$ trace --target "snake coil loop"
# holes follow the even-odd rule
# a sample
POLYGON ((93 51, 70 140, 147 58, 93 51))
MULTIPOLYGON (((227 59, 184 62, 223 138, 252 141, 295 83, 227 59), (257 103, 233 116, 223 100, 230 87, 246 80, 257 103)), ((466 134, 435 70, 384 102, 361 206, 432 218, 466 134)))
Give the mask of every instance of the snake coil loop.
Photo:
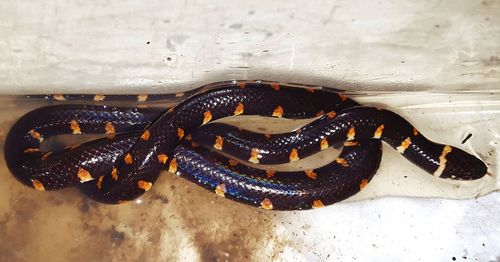
MULTIPOLYGON (((172 108, 116 107, 93 105, 59 105, 43 107, 26 114, 10 129, 5 145, 5 157, 9 168, 19 181, 38 190, 54 190, 76 185, 91 198, 104 203, 118 203, 136 198, 151 189, 161 170, 166 170, 186 178, 222 196, 261 208, 280 210, 317 208, 343 200, 357 193, 369 183, 379 166, 381 158, 381 140, 397 150, 406 158, 436 177, 463 180, 479 179, 487 173, 487 167, 482 161, 458 148, 431 142, 408 122, 393 112, 359 105, 354 101, 338 93, 323 90, 310 86, 259 81, 233 81, 215 83, 201 89, 206 90, 191 96, 172 108), (260 134, 238 129, 229 125, 209 122, 233 115, 256 115, 296 119, 319 117, 311 123, 293 132, 278 134, 260 134), (339 143, 343 143, 342 153, 329 164, 315 169, 291 172, 283 172, 259 169, 242 163, 275 164, 294 162, 339 143), (102 138, 54 152, 44 152, 40 147, 45 138, 68 134, 102 134, 102 138), (228 158, 215 152, 225 152, 233 157, 228 158)), ((106 96, 93 96, 94 100, 102 101, 106 96)), ((138 100, 147 100, 147 96, 138 96, 138 100)))

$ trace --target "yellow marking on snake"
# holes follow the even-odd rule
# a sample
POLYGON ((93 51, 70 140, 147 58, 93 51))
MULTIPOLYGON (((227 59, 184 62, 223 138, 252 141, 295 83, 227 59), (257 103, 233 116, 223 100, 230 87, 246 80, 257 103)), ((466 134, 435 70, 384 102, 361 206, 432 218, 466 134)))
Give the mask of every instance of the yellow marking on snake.
POLYGON ((317 199, 318 200, 313 200, 312 205, 312 207, 313 209, 322 208, 324 207, 324 205, 321 200, 317 199))
POLYGON ((133 163, 133 159, 131 154, 129 153, 128 152, 124 159, 126 164, 131 164, 133 163))
POLYGON ((179 140, 183 138, 184 136, 184 130, 181 128, 177 128, 177 135, 179 139, 179 140))
POLYGON ((82 133, 80 127, 78 123, 74 118, 72 121, 71 119, 70 126, 71 131, 72 129, 72 134, 80 134, 82 133))
POLYGON ((82 183, 95 179, 91 176, 90 172, 82 168, 79 168, 77 172, 77 176, 80 180, 81 184, 82 183))
POLYGON ((264 198, 264 199, 260 204, 260 208, 268 210, 272 210, 273 209, 273 205, 270 199, 266 198, 264 198))
POLYGON ((349 164, 346 159, 342 158, 337 158, 335 161, 339 164, 344 167, 349 167, 349 164))
POLYGON ((314 180, 317 179, 317 175, 318 177, 317 173, 316 173, 312 170, 306 170, 305 173, 308 177, 314 180))
POLYGON ((257 148, 253 148, 251 152, 250 157, 248 161, 253 163, 258 164, 259 162, 259 150, 257 148))
POLYGON ((411 141, 410 137, 408 137, 403 141, 402 140, 401 145, 396 148, 398 152, 400 152, 402 154, 404 153, 406 149, 410 146, 411 142, 411 141))
POLYGON ((443 148, 441 155, 439 157, 439 165, 435 172, 433 174, 434 176, 439 177, 441 176, 446 167, 446 163, 447 161, 446 156, 452 151, 452 147, 448 145, 445 145, 443 148))
POLYGON ((114 136, 116 133, 115 127, 112 122, 107 122, 105 125, 105 134, 109 137, 114 137, 114 136))
POLYGON ((143 102, 147 101, 148 97, 148 95, 146 94, 141 94, 137 96, 137 101, 139 102, 143 102))
POLYGON ((163 164, 167 164, 166 163, 168 159, 168 156, 165 154, 159 154, 157 157, 159 162, 163 164))
POLYGON ((178 92, 180 93, 176 93, 175 96, 176 97, 181 97, 185 96, 185 93, 183 92, 178 92))
POLYGON ((148 130, 144 131, 140 138, 145 141, 148 141, 150 137, 150 132, 151 131, 148 130))
POLYGON ((236 107, 234 111, 234 115, 240 115, 244 113, 244 106, 240 101, 236 107))
POLYGON ((328 119, 332 119, 336 116, 336 112, 335 111, 331 111, 326 114, 328 119))
POLYGON ((222 136, 216 136, 215 142, 213 146, 214 148, 218 150, 222 150, 223 146, 223 144, 224 140, 223 140, 222 136))
POLYGON ((205 113, 204 111, 204 116, 203 123, 201 124, 205 124, 212 120, 212 113, 210 111, 206 111, 205 113))
POLYGON ((29 153, 38 152, 41 150, 37 148, 28 148, 24 150, 24 153, 29 153))
POLYGON ((51 151, 49 152, 48 152, 42 155, 41 159, 42 161, 47 159, 53 152, 51 151))
POLYGON ((169 172, 175 174, 177 171, 177 163, 175 158, 173 158, 170 163, 169 168, 169 172))
POLYGON ((214 191, 215 191, 215 192, 218 196, 225 197, 226 187, 227 186, 223 183, 222 183, 218 185, 217 185, 214 191))
POLYGON ((298 150, 294 148, 293 148, 289 156, 289 158, 290 162, 294 162, 299 160, 300 159, 298 154, 298 150))
POLYGON ((118 181, 118 171, 116 167, 113 167, 113 169, 111 173, 112 179, 116 181, 117 179, 118 181))
POLYGON ((137 183, 138 188, 143 189, 145 191, 147 191, 151 189, 153 184, 154 183, 143 180, 139 180, 137 183))
POLYGON ((352 127, 348 130, 347 136, 347 140, 354 140, 355 138, 355 133, 356 135, 355 129, 356 128, 352 127))
POLYGON ((363 190, 368 184, 368 179, 362 179, 359 186, 360 186, 360 190, 363 190))
POLYGON ((97 102, 104 101, 105 97, 104 95, 100 95, 98 94, 94 96, 93 100, 97 102))
POLYGON ((105 176, 99 176, 98 180, 97 181, 96 185, 99 191, 100 190, 101 190, 104 177, 105 176))
POLYGON ((43 136, 38 132, 33 129, 29 131, 29 135, 30 134, 32 138, 36 139, 40 142, 44 141, 43 140, 43 136))
POLYGON ((239 164, 239 162, 238 161, 233 159, 229 159, 228 162, 230 166, 235 166, 239 164))
POLYGON ((348 147, 352 146, 356 146, 360 143, 356 141, 345 141, 343 144, 343 145, 348 147))
POLYGON ((271 87, 276 91, 279 91, 280 89, 280 85, 277 83, 271 83, 271 87))
POLYGON ((379 126, 374 133, 373 138, 381 138, 381 137, 383 133, 384 127, 383 123, 382 125, 379 126))
POLYGON ((36 179, 32 179, 31 182, 32 180, 32 184, 34 188, 34 189, 42 191, 45 191, 45 187, 44 186, 40 181, 36 179))
POLYGON ((284 112, 283 108, 281 106, 277 106, 274 110, 272 114, 273 117, 282 117, 284 112))
POLYGON ((325 150, 328 149, 329 145, 327 138, 323 138, 320 143, 320 148, 321 150, 325 150))

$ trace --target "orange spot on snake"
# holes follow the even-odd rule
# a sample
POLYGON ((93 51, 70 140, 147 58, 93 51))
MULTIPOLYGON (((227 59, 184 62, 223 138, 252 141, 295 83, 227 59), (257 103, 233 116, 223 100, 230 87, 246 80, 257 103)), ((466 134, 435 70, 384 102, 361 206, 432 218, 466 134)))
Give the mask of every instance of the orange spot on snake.
POLYGON ((324 206, 324 205, 321 200, 317 199, 319 200, 313 200, 312 204, 312 208, 314 209, 319 208, 323 208, 324 206))
POLYGON ((148 141, 150 137, 150 131, 148 130, 146 130, 141 136, 140 138, 145 141, 148 141))
POLYGON ((339 164, 344 167, 349 167, 349 165, 346 159, 342 158, 337 158, 335 161, 339 164))
POLYGON ((403 141, 402 140, 401 145, 396 148, 398 152, 400 152, 402 155, 406 149, 410 146, 411 142, 411 141, 410 137, 408 137, 403 141))
POLYGON ((322 116, 324 113, 324 111, 322 110, 316 113, 316 117, 322 116))
POLYGON ((360 144, 356 141, 345 141, 343 144, 343 145, 348 147, 351 146, 356 146, 360 144))
POLYGON ((246 87, 246 83, 244 82, 239 82, 237 83, 238 87, 242 89, 246 87))
POLYGON ((45 187, 44 186, 40 181, 36 179, 32 179, 32 184, 33 186, 36 190, 45 191, 45 187))
POLYGON ((201 124, 205 124, 212 120, 212 115, 210 111, 206 111, 205 113, 204 111, 204 116, 203 123, 201 124))
POLYGON ((284 112, 283 108, 281 106, 277 106, 274 110, 272 114, 273 117, 282 117, 284 112))
POLYGON ((160 163, 165 164, 166 164, 167 160, 168 160, 168 156, 165 154, 159 154, 157 157, 160 163))
POLYGON ((128 152, 124 159, 126 164, 131 164, 133 163, 133 159, 131 154, 129 153, 128 152))
POLYGON ((153 184, 154 183, 142 180, 139 180, 137 183, 138 188, 143 189, 145 191, 146 191, 150 190, 153 184))
POLYGON ((447 161, 446 156, 452 151, 452 147, 448 145, 445 145, 443 148, 441 155, 439 157, 439 165, 435 172, 433 174, 434 176, 439 177, 443 174, 442 173, 446 167, 446 163, 447 161))
POLYGON ((179 140, 183 138, 184 136, 184 130, 181 128, 177 128, 177 135, 179 139, 179 140))
POLYGON ((356 128, 352 127, 348 130, 347 136, 347 140, 353 140, 355 137, 355 129, 356 128))
POLYGON ((314 180, 317 179, 317 175, 318 177, 317 173, 316 173, 312 170, 306 170, 305 173, 308 177, 314 180))
POLYGON ((146 94, 142 94, 137 96, 137 101, 140 102, 144 102, 148 99, 148 95, 146 94))
POLYGON ((251 152, 250 157, 248 161, 253 163, 258 164, 259 162, 259 149, 255 148, 253 148, 251 152))
POLYGON ((218 196, 225 197, 226 187, 227 186, 223 183, 218 185, 217 185, 215 189, 215 192, 218 196))
POLYGON ((113 169, 111 173, 112 177, 112 179, 116 180, 114 181, 118 180, 118 171, 116 167, 113 167, 113 169))
POLYGON ((298 154, 298 150, 294 148, 293 148, 289 156, 289 158, 290 162, 294 162, 299 160, 300 159, 298 154))
POLYGON ((236 107, 234 111, 234 115, 240 115, 244 113, 244 106, 240 101, 236 107))
POLYGON ((276 91, 279 91, 280 89, 280 85, 277 83, 271 83, 271 87, 276 91))
POLYGON ((214 148, 218 150, 222 150, 224 140, 223 140, 222 136, 216 136, 215 142, 213 146, 214 148))
POLYGON ((316 90, 313 88, 306 88, 307 91, 311 93, 314 93, 316 90))
POLYGON ((239 162, 238 161, 233 159, 229 159, 228 162, 230 166, 235 166, 239 164, 239 162))
POLYGON ((170 163, 169 168, 169 172, 175 174, 177 171, 177 165, 176 160, 177 159, 173 158, 170 163))
POLYGON ((273 205, 270 199, 266 198, 260 203, 260 208, 268 210, 272 210, 273 209, 273 205))
POLYGON ((339 98, 343 101, 344 101, 348 99, 348 96, 344 95, 339 93, 339 98))
POLYGON ((104 177, 105 176, 99 176, 98 180, 97 181, 96 185, 99 191, 100 190, 101 190, 104 177))
POLYGON ((331 111, 326 114, 328 119, 332 119, 336 116, 336 112, 335 111, 331 111))
POLYGON ((80 180, 81 183, 89 181, 95 179, 91 176, 90 172, 82 168, 79 168, 77 172, 77 176, 80 180))
POLYGON ((48 152, 44 154, 43 154, 41 158, 42 161, 47 159, 53 152, 48 152))
POLYGON ((104 95, 100 95, 98 94, 94 96, 93 100, 97 102, 102 101, 104 101, 105 97, 104 95))
POLYGON ((418 131, 414 126, 413 131, 414 136, 416 136, 420 133, 418 131))
POLYGON ((276 172, 273 170, 267 170, 266 172, 266 176, 269 178, 275 177, 274 176, 276 172))
POLYGON ((24 153, 29 153, 38 152, 41 150, 37 148, 28 148, 24 150, 24 153))
POLYGON ((32 138, 36 139, 40 142, 44 141, 43 140, 43 136, 38 132, 33 129, 29 131, 29 135, 30 134, 32 138))
POLYGON ((382 134, 383 134, 384 126, 383 124, 379 126, 374 133, 373 138, 381 138, 382 134))
POLYGON ((67 99, 63 96, 65 95, 59 94, 54 94, 53 97, 55 100, 61 101, 65 101, 67 99))
POLYGON ((321 150, 325 150, 328 149, 329 145, 327 138, 323 138, 320 143, 320 148, 321 150))
POLYGON ((72 129, 72 134, 80 134, 82 133, 80 127, 78 123, 74 118, 72 121, 71 119, 70 126, 71 131, 72 129))
POLYGON ((270 139, 271 137, 271 135, 269 134, 265 134, 263 135, 267 138, 265 139, 270 139))
POLYGON ((184 138, 186 141, 191 141, 192 139, 192 138, 191 134, 186 135, 184 138))
POLYGON ((113 138, 116 133, 115 127, 114 127, 113 123, 109 122, 108 121, 105 125, 105 133, 108 137, 113 138))
POLYGON ((359 186, 360 186, 360 190, 363 190, 368 184, 368 179, 362 179, 359 186))

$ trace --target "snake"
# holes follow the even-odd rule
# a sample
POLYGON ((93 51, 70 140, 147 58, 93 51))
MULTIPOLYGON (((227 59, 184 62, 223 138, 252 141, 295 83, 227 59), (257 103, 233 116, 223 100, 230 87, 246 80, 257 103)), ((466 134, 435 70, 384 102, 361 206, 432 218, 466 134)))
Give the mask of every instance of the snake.
MULTIPOLYGON (((361 105, 337 90, 309 85, 257 80, 233 80, 213 83, 199 88, 173 107, 117 106, 67 103, 40 107, 22 116, 9 130, 5 143, 4 154, 9 171, 22 183, 37 190, 55 190, 75 186, 92 199, 107 204, 117 204, 134 200, 150 190, 163 170, 184 178, 223 197, 266 210, 299 210, 324 207, 344 200, 363 190, 375 175, 380 165, 383 142, 395 149, 407 160, 439 179, 464 180, 476 180, 487 174, 487 166, 482 160, 460 148, 431 141, 409 122, 391 110, 361 105), (266 134, 241 129, 215 120, 239 115, 253 115, 265 117, 296 119, 312 119, 309 123, 289 132, 266 134), (279 164, 295 162, 333 146, 343 147, 340 155, 326 165, 314 169, 291 171, 275 171, 272 167, 279 164), (99 138, 59 150, 46 150, 42 146, 47 139, 64 135, 78 136, 84 134, 100 134, 99 138)), ((109 98, 101 95, 59 95, 44 97, 59 100, 89 98, 101 102, 109 98)), ((137 96, 137 101, 146 101, 148 96, 137 96)), ((125 96, 127 101, 134 96, 125 96)))

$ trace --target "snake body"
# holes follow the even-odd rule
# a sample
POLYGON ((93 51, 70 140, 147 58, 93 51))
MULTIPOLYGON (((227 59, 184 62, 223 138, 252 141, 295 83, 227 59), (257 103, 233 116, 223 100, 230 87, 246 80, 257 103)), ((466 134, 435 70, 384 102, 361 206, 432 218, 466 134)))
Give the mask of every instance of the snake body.
POLYGON ((166 170, 188 179, 222 196, 265 209, 285 210, 314 208, 335 203, 354 195, 366 186, 379 167, 381 156, 381 141, 385 141, 412 162, 436 177, 463 180, 478 179, 486 174, 488 168, 481 160, 456 147, 435 143, 427 139, 407 121, 391 111, 362 106, 339 93, 314 89, 309 86, 260 81, 231 81, 215 83, 191 96, 172 108, 115 107, 91 105, 58 105, 39 108, 24 115, 11 129, 5 142, 5 156, 8 167, 16 178, 23 183, 40 190, 54 190, 76 185, 91 198, 104 203, 118 203, 134 199, 151 189, 161 170, 166 170), (224 124, 209 122, 233 115, 255 115, 296 119, 319 117, 308 125, 289 133, 266 135, 243 130, 224 124), (325 166, 309 170, 290 172, 281 172, 259 169, 242 164, 246 161, 256 164, 277 164, 295 161, 342 142, 344 146, 340 156, 325 166), (45 138, 68 134, 103 134, 101 138, 55 152, 43 152, 40 146, 45 138), (220 155, 217 151, 229 154, 231 158, 220 155))

